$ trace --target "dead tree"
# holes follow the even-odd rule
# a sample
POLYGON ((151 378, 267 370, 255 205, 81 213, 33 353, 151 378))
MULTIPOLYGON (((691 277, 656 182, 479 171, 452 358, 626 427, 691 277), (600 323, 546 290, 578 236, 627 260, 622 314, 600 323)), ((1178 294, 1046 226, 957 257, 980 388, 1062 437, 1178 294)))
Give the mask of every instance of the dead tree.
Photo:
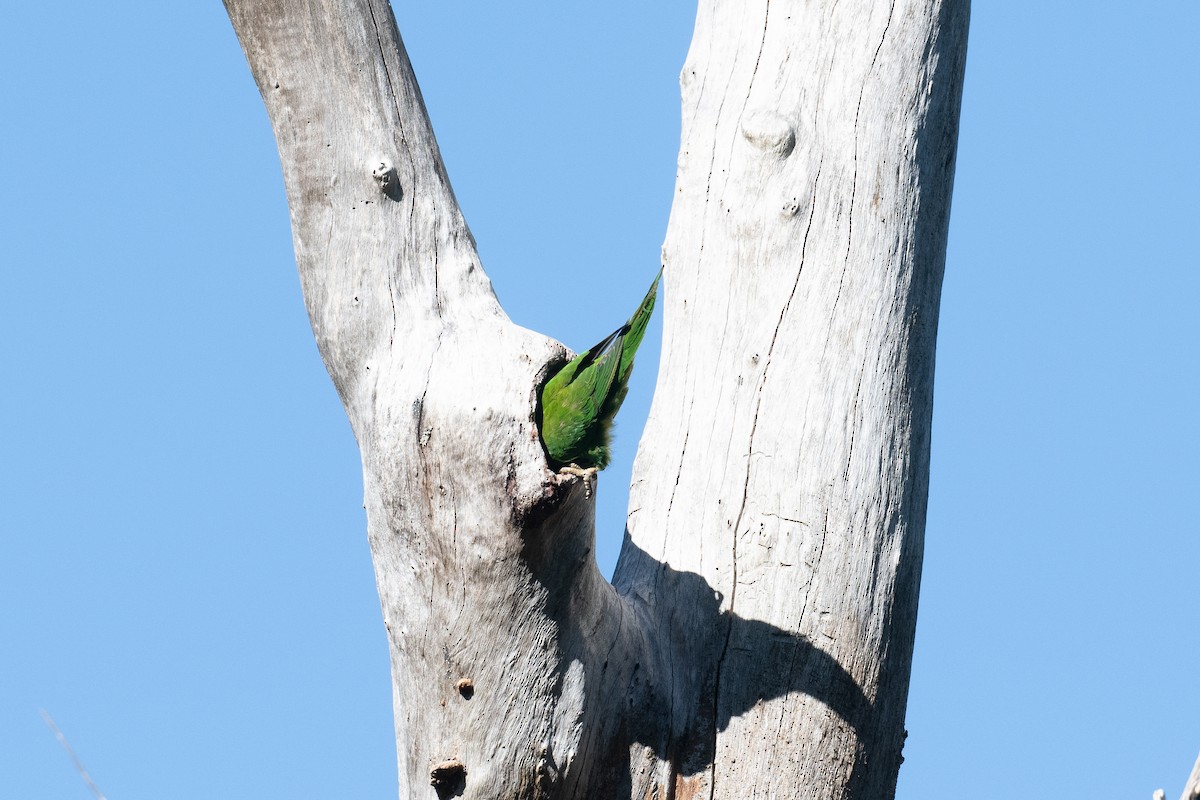
POLYGON ((534 421, 539 385, 568 354, 560 344, 512 324, 500 309, 453 194, 394 18, 385 0, 225 0, 268 111, 280 150, 304 295, 317 342, 361 447, 369 537, 391 653, 401 798, 880 798, 892 796, 901 757, 926 508, 934 354, 969 12, 968 0, 712 0, 701 3, 691 50, 682 71, 683 127, 676 196, 664 249, 664 354, 651 415, 638 453, 627 533, 612 586, 595 567, 593 495, 582 479, 549 470, 534 421))

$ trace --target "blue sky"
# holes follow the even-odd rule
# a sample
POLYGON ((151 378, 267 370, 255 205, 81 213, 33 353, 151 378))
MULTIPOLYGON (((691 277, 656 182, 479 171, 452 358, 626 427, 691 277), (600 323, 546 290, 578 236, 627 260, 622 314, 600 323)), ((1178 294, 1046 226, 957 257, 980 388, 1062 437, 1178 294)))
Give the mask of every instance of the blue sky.
MULTIPOLYGON (((0 350, 8 373, 0 409, 0 800, 89 797, 37 710, 48 709, 111 799, 395 796, 389 665, 364 532, 359 461, 348 426, 317 355, 299 297, 279 165, 265 113, 220 4, 73 3, 13 5, 1 30, 0 350)), ((929 526, 900 800, 1102 797, 1176 796, 1200 747, 1199 530, 1198 322, 1200 139, 1200 5, 1190 1, 1079 4, 975 3, 939 344, 929 526)), ((620 1, 580 10, 530 3, 399 4, 398 15, 457 193, 503 305, 514 320, 581 349, 626 317, 655 271, 673 187, 679 111, 676 77, 691 35, 692 3, 620 1)), ((655 322, 618 427, 617 462, 601 478, 599 562, 608 572, 620 543, 632 451, 649 403, 658 346, 655 322)))

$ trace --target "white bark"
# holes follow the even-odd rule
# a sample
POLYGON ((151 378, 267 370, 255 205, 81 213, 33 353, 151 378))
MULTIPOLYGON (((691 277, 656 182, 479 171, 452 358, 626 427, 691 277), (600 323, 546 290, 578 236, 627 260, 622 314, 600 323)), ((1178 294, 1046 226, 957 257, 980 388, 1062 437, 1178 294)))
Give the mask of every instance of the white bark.
POLYGON ((1200 755, 1197 760, 1182 792, 1180 800, 1200 800, 1200 755))
POLYGON ((684 122, 677 197, 666 245, 664 365, 636 469, 629 533, 612 589, 593 564, 593 496, 574 478, 548 472, 533 421, 537 386, 564 348, 510 323, 497 304, 454 199, 389 7, 373 0, 225 0, 276 131, 291 210, 298 265, 314 332, 362 449, 369 535, 392 654, 401 797, 493 798, 888 797, 899 766, 924 522, 934 344, 965 45, 967 0, 706 1, 683 76, 684 122))
POLYGON ((633 545, 618 565, 616 583, 631 590, 654 581, 657 561, 692 579, 698 601, 681 607, 673 593, 648 599, 660 625, 716 632, 714 685, 702 684, 711 699, 698 721, 676 707, 672 732, 697 759, 673 764, 702 795, 784 797, 802 786, 815 797, 890 797, 899 765, 925 515, 934 350, 968 13, 966 2, 837 2, 793 4, 761 2, 702 3, 694 40, 682 74, 684 121, 677 194, 667 238, 664 363, 634 477, 629 528, 633 545), (720 602, 701 600, 711 587, 720 602))

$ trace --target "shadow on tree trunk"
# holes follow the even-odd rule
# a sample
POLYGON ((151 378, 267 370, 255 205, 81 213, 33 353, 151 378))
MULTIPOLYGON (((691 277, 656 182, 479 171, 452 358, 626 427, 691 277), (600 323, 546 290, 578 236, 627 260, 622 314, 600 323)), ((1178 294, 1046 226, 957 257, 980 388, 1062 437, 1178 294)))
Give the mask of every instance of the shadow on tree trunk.
MULTIPOLYGON (((848 671, 812 641, 765 622, 744 618, 720 609, 723 597, 699 574, 674 570, 627 541, 621 558, 627 574, 655 575, 651 585, 620 586, 619 592, 602 580, 573 583, 566 574, 591 555, 589 548, 569 546, 574 537, 568 535, 526 552, 533 574, 561 601, 545 610, 559 631, 559 687, 582 681, 583 697, 578 722, 577 750, 567 753, 545 752, 540 791, 534 797, 631 797, 638 773, 648 778, 638 784, 658 786, 661 798, 686 796, 687 777, 709 772, 716 759, 718 736, 739 716, 776 698, 806 696, 821 703, 831 712, 830 726, 849 731, 860 741, 872 741, 873 705, 848 671), (673 624, 661 625, 664 607, 687 610, 671 616, 673 624), (606 620, 595 613, 594 605, 603 606, 606 620), (604 597, 599 605, 589 591, 604 597)), ((850 780, 855 783, 872 754, 860 745, 850 780)), ((788 743, 780 740, 780 759, 786 758, 788 743)))

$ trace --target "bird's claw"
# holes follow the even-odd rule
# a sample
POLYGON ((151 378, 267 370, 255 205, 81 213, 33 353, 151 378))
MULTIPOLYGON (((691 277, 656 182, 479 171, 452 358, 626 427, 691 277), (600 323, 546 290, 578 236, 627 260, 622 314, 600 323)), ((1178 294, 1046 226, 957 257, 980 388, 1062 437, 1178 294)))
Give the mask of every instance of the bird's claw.
POLYGON ((583 479, 585 490, 585 496, 590 499, 592 495, 593 489, 598 471, 597 467, 582 468, 575 464, 570 464, 559 468, 559 474, 569 474, 583 479))

